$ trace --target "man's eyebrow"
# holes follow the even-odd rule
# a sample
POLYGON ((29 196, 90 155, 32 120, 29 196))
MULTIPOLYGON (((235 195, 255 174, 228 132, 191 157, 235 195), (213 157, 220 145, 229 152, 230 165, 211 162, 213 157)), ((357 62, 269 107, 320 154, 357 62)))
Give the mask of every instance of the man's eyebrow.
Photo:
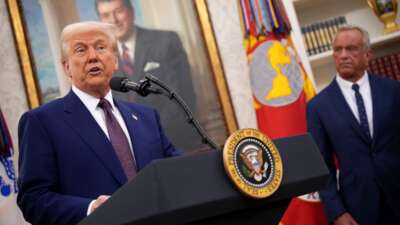
POLYGON ((82 42, 77 42, 73 44, 72 47, 75 48, 83 46, 84 46, 86 45, 82 42))
POLYGON ((118 7, 117 9, 116 7, 114 11, 124 9, 126 7, 122 5, 123 6, 118 7))
POLYGON ((100 40, 95 41, 94 45, 95 43, 95 45, 100 44, 106 44, 107 42, 107 41, 103 39, 98 39, 100 40))

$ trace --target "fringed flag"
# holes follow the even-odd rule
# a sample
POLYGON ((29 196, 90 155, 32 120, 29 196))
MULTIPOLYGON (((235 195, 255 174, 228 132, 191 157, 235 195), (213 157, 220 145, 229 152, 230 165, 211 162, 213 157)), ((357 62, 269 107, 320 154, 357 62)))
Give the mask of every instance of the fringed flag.
POLYGON ((12 159, 14 151, 13 149, 13 145, 10 134, 3 115, 0 108, 0 224, 11 224, 16 225, 21 224, 25 224, 21 214, 16 204, 16 195, 18 191, 16 180, 16 175, 14 170, 13 159, 12 159))
MULTIPOLYGON (((291 27, 281 0, 238 0, 241 19, 241 26, 244 36, 244 45, 248 58, 255 111, 257 116, 257 122, 260 130, 273 139, 307 133, 306 120, 306 104, 315 94, 314 88, 301 63, 294 47, 291 37, 291 27)), ((290 204, 281 221, 282 225, 320 225, 327 224, 317 192, 292 199, 290 204)))

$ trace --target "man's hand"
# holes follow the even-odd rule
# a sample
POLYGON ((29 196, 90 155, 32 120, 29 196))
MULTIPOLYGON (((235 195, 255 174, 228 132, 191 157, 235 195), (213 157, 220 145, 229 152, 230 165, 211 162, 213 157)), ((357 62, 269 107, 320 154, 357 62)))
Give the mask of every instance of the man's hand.
POLYGON ((100 195, 93 203, 91 206, 91 208, 89 210, 89 214, 91 213, 98 208, 105 202, 109 199, 110 196, 108 195, 100 195))
POLYGON ((349 213, 345 213, 335 219, 334 221, 334 225, 359 225, 353 218, 349 213))

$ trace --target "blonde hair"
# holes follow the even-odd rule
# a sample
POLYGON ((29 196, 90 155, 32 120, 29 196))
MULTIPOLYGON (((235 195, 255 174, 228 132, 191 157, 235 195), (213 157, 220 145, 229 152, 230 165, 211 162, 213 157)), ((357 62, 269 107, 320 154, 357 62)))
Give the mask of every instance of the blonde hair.
POLYGON ((117 39, 115 35, 116 31, 116 29, 115 25, 101 22, 93 21, 84 21, 86 22, 81 22, 70 24, 64 27, 64 28, 61 33, 61 59, 63 63, 66 59, 67 58, 68 46, 68 42, 71 37, 72 36, 81 33, 83 33, 91 31, 97 31, 102 33, 106 35, 109 39, 116 55, 117 53, 117 39))

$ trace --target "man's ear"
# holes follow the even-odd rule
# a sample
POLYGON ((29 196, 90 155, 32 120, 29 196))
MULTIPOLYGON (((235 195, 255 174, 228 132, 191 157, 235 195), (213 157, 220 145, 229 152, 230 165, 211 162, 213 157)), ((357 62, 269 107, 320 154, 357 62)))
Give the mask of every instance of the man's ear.
POLYGON ((365 52, 366 62, 367 66, 369 62, 373 57, 373 54, 371 50, 367 50, 366 54, 365 52))
POLYGON ((62 63, 65 73, 68 77, 72 77, 71 74, 69 64, 66 60, 63 60, 62 63))
POLYGON ((373 58, 373 54, 371 50, 368 50, 367 53, 368 60, 371 60, 373 58))

